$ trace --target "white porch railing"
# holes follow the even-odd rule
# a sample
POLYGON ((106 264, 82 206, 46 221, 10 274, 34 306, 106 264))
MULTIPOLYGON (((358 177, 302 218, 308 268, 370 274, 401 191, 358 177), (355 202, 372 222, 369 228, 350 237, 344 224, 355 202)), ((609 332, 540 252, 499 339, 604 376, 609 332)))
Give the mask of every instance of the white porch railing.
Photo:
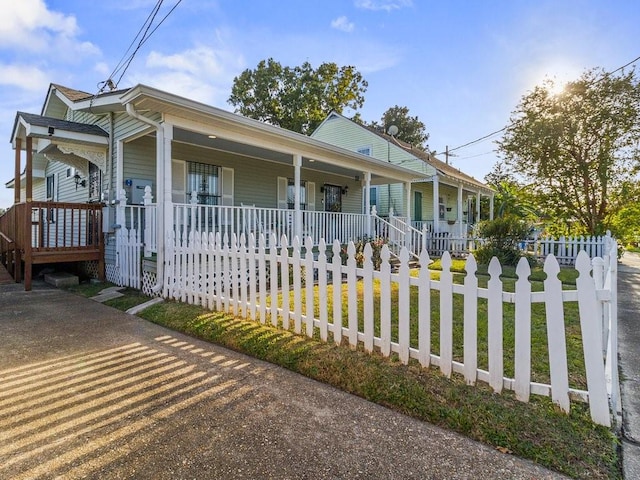
POLYGON ((367 238, 372 234, 368 229, 368 215, 362 214, 344 213, 317 211, 302 211, 303 222, 302 235, 305 237, 311 237, 313 241, 314 245, 318 245, 321 239, 329 238, 338 240, 345 244, 349 241, 363 238, 367 238))

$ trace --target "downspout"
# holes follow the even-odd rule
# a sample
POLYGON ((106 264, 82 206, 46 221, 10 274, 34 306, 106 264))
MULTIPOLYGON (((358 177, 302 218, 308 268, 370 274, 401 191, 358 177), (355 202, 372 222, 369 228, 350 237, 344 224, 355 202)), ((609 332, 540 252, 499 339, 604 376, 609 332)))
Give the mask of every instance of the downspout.
POLYGON ((156 293, 162 290, 163 286, 162 280, 164 277, 164 240, 164 188, 160 186, 160 182, 165 176, 164 147, 164 130, 162 124, 143 116, 137 112, 131 103, 127 103, 125 106, 127 114, 134 118, 155 128, 156 130, 156 204, 158 209, 162 204, 162 212, 157 212, 157 230, 156 234, 161 240, 157 242, 160 246, 157 252, 157 265, 156 284, 152 287, 152 291, 156 293))

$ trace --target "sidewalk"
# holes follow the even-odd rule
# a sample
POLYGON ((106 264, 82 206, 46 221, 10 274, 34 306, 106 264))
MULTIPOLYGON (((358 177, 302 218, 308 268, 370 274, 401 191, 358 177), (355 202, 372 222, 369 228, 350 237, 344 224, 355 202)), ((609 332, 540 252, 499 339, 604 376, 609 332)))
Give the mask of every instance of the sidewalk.
POLYGON ((18 286, 0 286, 0 383, 0 478, 25 479, 39 478, 232 479, 538 479, 565 478, 528 461, 409 417, 270 364, 188 337, 103 305, 35 282, 31 293, 18 286))
POLYGON ((621 384, 621 399, 623 410, 623 467, 625 479, 640 479, 640 255, 628 252, 623 255, 619 268, 618 289, 618 324, 619 360, 621 384))

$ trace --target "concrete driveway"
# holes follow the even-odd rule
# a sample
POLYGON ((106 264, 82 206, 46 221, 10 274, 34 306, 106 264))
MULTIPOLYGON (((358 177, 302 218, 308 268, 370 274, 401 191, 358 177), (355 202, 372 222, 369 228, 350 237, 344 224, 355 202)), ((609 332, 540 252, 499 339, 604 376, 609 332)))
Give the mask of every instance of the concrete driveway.
POLYGON ((23 479, 43 478, 228 479, 411 479, 547 479, 561 476, 525 461, 379 406, 272 365, 159 327, 88 299, 35 283, 32 292, 24 292, 21 285, 0 286, 0 478, 23 479))

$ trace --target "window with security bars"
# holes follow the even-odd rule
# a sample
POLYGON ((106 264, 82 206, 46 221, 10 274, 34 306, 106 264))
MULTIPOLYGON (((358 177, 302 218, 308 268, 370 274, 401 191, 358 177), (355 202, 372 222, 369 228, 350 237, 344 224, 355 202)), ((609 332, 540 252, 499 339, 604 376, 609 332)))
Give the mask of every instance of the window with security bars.
POLYGON ((194 162, 188 162, 187 183, 187 192, 197 192, 198 204, 209 205, 221 205, 220 168, 214 165, 194 162))

